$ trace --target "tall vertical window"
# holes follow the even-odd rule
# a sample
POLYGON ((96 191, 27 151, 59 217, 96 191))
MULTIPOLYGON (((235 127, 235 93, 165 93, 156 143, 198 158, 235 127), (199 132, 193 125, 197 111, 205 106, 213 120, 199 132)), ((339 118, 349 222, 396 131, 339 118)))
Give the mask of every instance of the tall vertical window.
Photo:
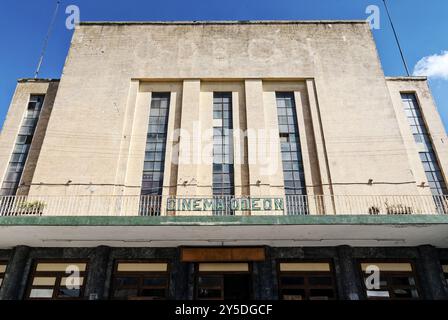
POLYGON ((423 119, 419 104, 418 104, 415 93, 402 93, 401 95, 404 109, 416 143, 421 146, 419 154, 428 180, 429 186, 433 195, 447 195, 447 189, 433 146, 429 133, 423 119))
POLYGON ((214 93, 213 114, 214 145, 213 146, 213 194, 216 199, 223 202, 223 210, 215 210, 214 214, 234 214, 230 209, 230 199, 234 194, 234 185, 233 146, 232 99, 232 93, 214 93))
POLYGON ((142 197, 140 211, 142 215, 160 215, 161 198, 156 196, 161 196, 163 189, 164 167, 167 134, 170 97, 170 93, 153 93, 150 110, 149 123, 146 146, 142 186, 141 195, 149 197, 142 197))
POLYGON ((0 191, 0 195, 15 195, 17 191, 31 144, 35 130, 44 101, 44 95, 31 95, 28 105, 25 117, 23 120, 14 148, 2 186, 0 191))
POLYGON ((304 174, 304 169, 300 145, 300 140, 297 119, 296 107, 293 92, 277 92, 276 95, 278 119, 283 168, 287 209, 288 214, 304 214, 308 213, 306 199, 306 188, 304 174))

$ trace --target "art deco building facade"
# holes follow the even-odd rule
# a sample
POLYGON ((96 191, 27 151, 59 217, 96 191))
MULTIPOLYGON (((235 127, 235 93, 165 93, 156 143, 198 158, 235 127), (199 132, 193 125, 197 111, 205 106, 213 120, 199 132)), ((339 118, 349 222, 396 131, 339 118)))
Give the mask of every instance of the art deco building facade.
POLYGON ((245 22, 107 22, 82 23, 75 31, 61 80, 29 79, 19 80, 0 138, 0 299, 355 299, 448 299, 448 208, 446 184, 448 165, 447 137, 424 77, 385 78, 368 24, 363 21, 249 21, 245 22), (373 267, 380 270, 381 287, 371 289, 365 281, 373 267))

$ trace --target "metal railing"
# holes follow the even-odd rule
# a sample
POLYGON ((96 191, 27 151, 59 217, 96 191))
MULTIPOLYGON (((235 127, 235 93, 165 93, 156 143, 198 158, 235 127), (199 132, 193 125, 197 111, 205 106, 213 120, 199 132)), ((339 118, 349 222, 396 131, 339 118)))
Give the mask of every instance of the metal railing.
POLYGON ((195 197, 144 196, 0 196, 0 216, 219 216, 300 215, 407 215, 430 214, 448 214, 448 196, 421 196, 415 195, 393 196, 373 196, 337 195, 333 196, 313 195, 303 196, 290 195, 282 197, 258 197, 251 196, 239 197, 225 196, 195 197))

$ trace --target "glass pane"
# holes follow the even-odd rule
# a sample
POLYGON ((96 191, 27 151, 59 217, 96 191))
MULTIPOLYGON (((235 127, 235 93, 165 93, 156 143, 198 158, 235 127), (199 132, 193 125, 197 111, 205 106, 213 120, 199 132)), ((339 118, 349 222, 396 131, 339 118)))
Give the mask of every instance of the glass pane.
POLYGON ((281 298, 284 300, 305 300, 306 298, 305 290, 303 289, 283 289, 281 292, 281 298))
POLYGON ((159 278, 144 278, 143 281, 143 285, 146 286, 166 286, 167 282, 167 279, 165 278, 161 277, 159 278))
POLYGON ((415 281, 413 277, 402 277, 394 276, 393 278, 392 276, 391 283, 394 285, 415 285, 415 281))
POLYGON ((59 290, 58 297, 61 298, 76 298, 80 297, 81 291, 78 289, 74 289, 60 288, 59 290))
POLYGON ((368 290, 367 293, 367 297, 372 298, 389 298, 390 296, 389 291, 385 290, 368 290))
POLYGON ((334 291, 331 289, 311 289, 310 292, 310 300, 324 300, 333 299, 334 297, 334 291))
POLYGON ((309 284, 312 285, 326 285, 331 286, 332 284, 332 278, 330 277, 309 277, 309 284))
POLYGON ((32 289, 30 293, 30 298, 52 298, 53 294, 53 289, 32 289))
POLYGON ((120 278, 116 278, 116 285, 119 286, 134 286, 138 285, 138 278, 136 277, 118 277, 120 278))
POLYGON ((116 298, 125 299, 131 297, 136 297, 138 293, 138 292, 137 288, 132 288, 128 289, 122 288, 124 289, 116 289, 114 292, 113 297, 116 298))
POLYGON ((418 294, 417 290, 413 289, 405 288, 398 288, 393 290, 394 293, 396 298, 405 299, 407 299, 418 298, 418 294))
POLYGON ((213 287, 217 287, 222 285, 222 277, 212 276, 202 276, 198 278, 198 285, 200 286, 213 287))
POLYGON ((219 289, 213 289, 203 288, 199 288, 198 293, 198 298, 205 299, 217 298, 221 298, 221 293, 223 292, 219 289))
POLYGON ((295 276, 282 276, 281 279, 281 284, 284 285, 304 285, 304 279, 303 277, 295 276))
POLYGON ((165 289, 150 289, 146 288, 141 290, 141 296, 145 297, 164 298, 166 297, 165 289))

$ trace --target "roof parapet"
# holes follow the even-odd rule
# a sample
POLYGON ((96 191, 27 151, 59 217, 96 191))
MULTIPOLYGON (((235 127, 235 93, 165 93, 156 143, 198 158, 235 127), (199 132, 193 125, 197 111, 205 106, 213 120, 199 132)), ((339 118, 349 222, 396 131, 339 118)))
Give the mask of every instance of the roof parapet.
POLYGON ((429 79, 425 76, 398 76, 396 77, 386 77, 386 80, 389 81, 426 81, 429 79))
POLYGON ((220 20, 215 21, 211 20, 209 21, 90 21, 80 22, 80 25, 149 25, 237 25, 252 24, 256 25, 283 24, 368 24, 367 20, 224 20, 220 21, 220 20))
POLYGON ((61 79, 45 78, 20 78, 16 81, 19 83, 30 83, 37 82, 35 83, 53 82, 59 82, 60 80, 61 79))

